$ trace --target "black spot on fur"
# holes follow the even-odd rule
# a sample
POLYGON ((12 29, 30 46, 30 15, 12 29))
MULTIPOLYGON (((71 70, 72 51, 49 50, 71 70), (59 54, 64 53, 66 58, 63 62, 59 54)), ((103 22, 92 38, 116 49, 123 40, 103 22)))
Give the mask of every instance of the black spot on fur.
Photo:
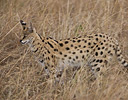
POLYGON ((73 42, 76 42, 74 39, 73 42))
POLYGON ((98 47, 98 50, 100 50, 100 47, 98 47))
POLYGON ((65 41, 65 44, 68 44, 68 41, 65 41))
POLYGON ((95 62, 97 60, 95 59, 91 62, 95 62))
POLYGON ((94 67, 98 65, 99 64, 94 64, 94 67))
POLYGON ((77 49, 77 46, 75 46, 75 49, 77 49))
POLYGON ((99 62, 99 58, 98 60, 95 61, 98 62, 99 62))
POLYGON ((60 52, 60 55, 62 55, 62 52, 60 52))
POLYGON ((86 46, 83 46, 83 48, 86 48, 86 46))
POLYGON ((111 56, 113 56, 113 53, 110 53, 111 56))
POLYGON ((81 47, 81 45, 78 46, 81 47))
POLYGON ((67 55, 64 55, 64 57, 67 57, 67 55))
POLYGON ((96 71, 100 71, 100 70, 99 66, 97 69, 96 67, 96 71))
POLYGON ((75 59, 72 60, 75 61, 75 59))
POLYGON ((47 51, 50 55, 50 51, 48 50, 47 51))
POLYGON ((54 49, 54 51, 58 51, 58 49, 54 49))
POLYGON ((102 60, 98 61, 101 63, 104 61, 102 60))
POLYGON ((68 58, 71 59, 71 57, 68 58))
POLYGON ((63 47, 63 43, 59 43, 60 46, 63 47))
POLYGON ((101 37, 102 37, 102 35, 98 35, 101 37))
POLYGON ((87 40, 83 41, 86 43, 87 43, 87 40))
POLYGON ((49 56, 48 59, 49 60, 50 60, 49 56))
POLYGON ((99 36, 97 34, 94 36, 99 36))
POLYGON ((103 45, 103 43, 100 44, 103 45))
POLYGON ((76 41, 79 43, 81 40, 76 41))
POLYGON ((88 38, 93 38, 93 36, 88 36, 88 38))
POLYGON ((55 56, 52 55, 51 57, 53 58, 55 56))
POLYGON ((71 53, 74 54, 76 54, 76 52, 71 53))
POLYGON ((89 50, 86 51, 89 52, 89 50))
POLYGON ((102 56, 103 52, 103 51, 101 51, 100 53, 102 56))
POLYGON ((98 56, 98 52, 96 52, 95 55, 98 56))
POLYGON ((98 45, 95 46, 98 47, 98 45))
POLYGON ((88 44, 89 45, 91 45, 90 41, 88 44))
POLYGON ((80 53, 83 53, 82 49, 81 51, 80 49, 80 53))
POLYGON ((111 53, 110 49, 108 52, 109 53, 111 53))
POLYGON ((105 47, 102 47, 103 50, 105 47))
POLYGON ((96 45, 95 41, 93 44, 96 45))
POLYGON ((67 50, 70 50, 70 48, 68 47, 64 48, 67 50))
POLYGON ((76 56, 76 59, 78 59, 78 56, 76 56))
POLYGON ((71 47, 73 47, 73 44, 71 44, 71 47))
POLYGON ((96 41, 98 41, 98 38, 96 38, 96 41))
POLYGON ((91 46, 92 49, 94 46, 91 46))

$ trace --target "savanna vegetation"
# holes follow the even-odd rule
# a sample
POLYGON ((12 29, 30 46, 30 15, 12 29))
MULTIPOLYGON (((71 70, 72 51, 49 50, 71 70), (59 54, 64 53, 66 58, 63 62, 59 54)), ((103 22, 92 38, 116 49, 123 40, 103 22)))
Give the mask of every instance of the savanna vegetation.
POLYGON ((43 69, 41 65, 37 63, 33 56, 32 56, 28 47, 29 46, 21 45, 19 41, 22 37, 21 30, 22 32, 22 28, 19 22, 20 18, 21 19, 27 22, 32 22, 38 33, 43 36, 49 37, 49 36, 55 39, 62 39, 79 36, 92 33, 100 32, 105 33, 110 35, 118 40, 121 47, 123 54, 128 62, 128 0, 0 0, 0 100, 128 100, 128 73, 121 65, 116 62, 112 66, 108 66, 106 71, 102 78, 95 81, 90 81, 89 78, 90 77, 86 69, 82 68, 76 72, 74 76, 73 75, 74 72, 70 68, 65 71, 65 77, 67 81, 62 85, 59 84, 55 85, 51 83, 50 79, 47 79, 43 69))

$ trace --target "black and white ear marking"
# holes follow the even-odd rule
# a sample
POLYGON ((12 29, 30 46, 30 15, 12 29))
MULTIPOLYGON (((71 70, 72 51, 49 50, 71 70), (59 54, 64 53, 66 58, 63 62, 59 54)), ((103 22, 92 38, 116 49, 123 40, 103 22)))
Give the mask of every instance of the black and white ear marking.
POLYGON ((22 20, 20 20, 20 22, 22 26, 24 31, 28 31, 30 33, 36 32, 34 28, 33 27, 32 23, 30 21, 30 24, 28 28, 26 23, 27 22, 25 22, 22 20))
POLYGON ((22 20, 20 20, 20 22, 23 28, 24 31, 26 27, 26 22, 25 22, 22 20))
POLYGON ((26 21, 25 23, 23 20, 20 20, 21 25, 26 25, 26 21))

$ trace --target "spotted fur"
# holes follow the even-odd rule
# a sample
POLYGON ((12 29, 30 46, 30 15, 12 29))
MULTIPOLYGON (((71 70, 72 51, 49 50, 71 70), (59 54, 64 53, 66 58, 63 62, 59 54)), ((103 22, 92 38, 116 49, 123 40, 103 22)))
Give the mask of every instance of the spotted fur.
POLYGON ((21 20, 20 22, 23 27, 23 33, 24 37, 19 41, 23 44, 28 44, 33 54, 40 64, 41 63, 43 67, 49 71, 47 72, 54 74, 63 70, 64 67, 69 66, 77 67, 80 66, 87 66, 87 65, 91 68, 94 73, 100 72, 105 66, 110 65, 115 58, 126 68, 128 68, 128 64, 123 57, 121 50, 117 42, 110 36, 106 34, 99 33, 87 35, 85 36, 72 38, 61 40, 55 40, 49 37, 47 38, 42 36, 42 37, 38 34, 37 34, 36 30, 32 27, 32 23, 29 28, 28 26, 27 28, 27 24, 21 20))

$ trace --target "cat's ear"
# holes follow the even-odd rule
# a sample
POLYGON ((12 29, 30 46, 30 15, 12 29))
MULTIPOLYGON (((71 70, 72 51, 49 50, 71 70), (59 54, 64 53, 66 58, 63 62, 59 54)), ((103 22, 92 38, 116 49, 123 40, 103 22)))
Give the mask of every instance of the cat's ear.
POLYGON ((24 31, 27 27, 26 24, 27 26, 26 22, 25 22, 22 20, 20 20, 20 22, 23 28, 24 31))

